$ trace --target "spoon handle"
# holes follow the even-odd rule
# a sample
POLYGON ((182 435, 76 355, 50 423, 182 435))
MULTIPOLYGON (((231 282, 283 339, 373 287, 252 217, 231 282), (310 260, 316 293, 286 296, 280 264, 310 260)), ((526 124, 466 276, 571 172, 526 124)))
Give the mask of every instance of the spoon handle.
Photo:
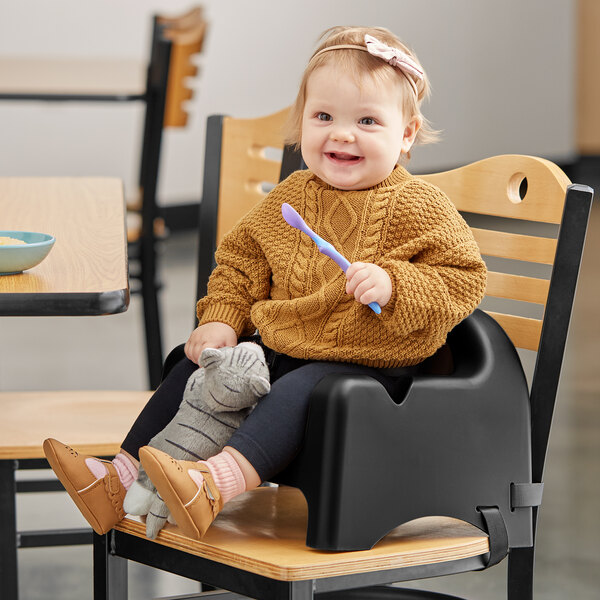
MULTIPOLYGON (((335 261, 344 273, 351 264, 342 254, 337 251, 333 245, 319 236, 309 227, 295 210, 285 202, 282 208, 282 213, 285 219, 288 224, 304 233, 313 240, 320 252, 335 261)), ((381 308, 377 302, 372 302, 367 305, 377 314, 381 314, 381 308)))

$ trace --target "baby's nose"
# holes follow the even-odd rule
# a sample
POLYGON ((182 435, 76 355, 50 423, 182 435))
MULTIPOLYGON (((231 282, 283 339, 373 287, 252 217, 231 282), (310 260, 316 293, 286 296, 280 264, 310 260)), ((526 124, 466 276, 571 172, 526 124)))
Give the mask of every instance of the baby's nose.
POLYGON ((337 127, 332 130, 329 138, 333 141, 351 143, 355 142, 355 137, 353 133, 350 128, 342 127, 337 127))

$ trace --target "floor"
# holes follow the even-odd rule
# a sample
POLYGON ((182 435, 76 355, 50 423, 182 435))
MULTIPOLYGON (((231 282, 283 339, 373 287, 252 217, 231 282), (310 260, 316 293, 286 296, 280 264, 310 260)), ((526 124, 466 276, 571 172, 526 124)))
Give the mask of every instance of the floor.
MULTIPOLYGON (((597 365, 600 354, 600 320, 596 317, 600 284, 600 206, 595 206, 586 248, 553 429, 545 478, 545 497, 540 519, 536 572, 536 598, 547 600, 594 600, 599 597, 600 581, 600 516, 600 370, 597 365)), ((124 315, 91 318, 3 319, 1 323, 0 380, 4 389, 145 388, 140 300, 134 296, 129 310, 124 315)), ((24 549, 19 552, 21 598, 25 600, 91 600, 92 561, 90 547, 68 547, 51 549, 24 549)), ((193 324, 195 237, 189 234, 176 234, 162 248, 164 288, 163 297, 166 348, 185 340, 193 324)), ((79 525, 84 523, 66 494, 32 494, 18 498, 19 528, 28 529, 79 525)), ((507 566, 503 563, 487 572, 443 578, 419 586, 479 600, 498 600, 503 597, 507 566)), ((139 565, 130 565, 130 598, 135 599, 177 595, 197 591, 197 585, 177 577, 164 575, 139 565)), ((531 357, 524 357, 531 369, 531 357)))

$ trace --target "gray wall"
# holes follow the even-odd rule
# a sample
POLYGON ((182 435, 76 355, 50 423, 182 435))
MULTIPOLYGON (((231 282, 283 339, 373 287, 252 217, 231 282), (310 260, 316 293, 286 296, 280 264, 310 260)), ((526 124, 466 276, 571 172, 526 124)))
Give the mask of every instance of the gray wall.
MULTIPOLYGON (((541 155, 560 161, 570 159, 574 152, 574 0, 297 0, 203 0, 210 27, 205 49, 198 61, 201 69, 188 128, 166 133, 159 193, 164 202, 185 201, 200 197, 205 116, 218 112, 251 117, 274 111, 292 102, 300 75, 321 31, 334 24, 373 24, 387 26, 416 50, 433 83, 433 95, 424 112, 444 134, 440 144, 415 150, 411 168, 417 171, 442 169, 497 153, 524 153, 541 155)), ((129 196, 135 191, 142 113, 138 106, 0 103, 0 175, 116 175, 124 178, 129 196)), ((192 0, 102 0, 3 0, 0 9, 0 55, 28 55, 145 58, 147 51, 151 13, 177 14, 189 8, 192 0)))

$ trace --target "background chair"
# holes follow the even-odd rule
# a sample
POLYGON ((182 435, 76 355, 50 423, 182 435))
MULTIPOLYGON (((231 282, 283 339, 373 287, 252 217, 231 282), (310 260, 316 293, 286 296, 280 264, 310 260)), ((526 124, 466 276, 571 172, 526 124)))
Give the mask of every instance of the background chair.
POLYGON ((198 7, 179 17, 167 17, 156 15, 153 20, 153 30, 150 61, 148 68, 145 98, 146 105, 139 180, 140 187, 138 200, 129 206, 128 229, 128 239, 131 258, 137 261, 137 268, 130 272, 132 277, 140 282, 140 286, 131 290, 142 294, 149 380, 150 389, 155 389, 160 381, 163 358, 160 313, 158 294, 160 286, 157 273, 157 242, 165 233, 164 221, 161 217, 157 201, 157 191, 163 130, 168 127, 184 127, 187 123, 187 114, 183 106, 184 102, 191 99, 193 94, 185 78, 197 75, 197 67, 191 63, 191 58, 202 50, 206 29, 202 9, 198 7))
MULTIPOLYGON (((326 377, 314 390, 307 428, 307 442, 300 454, 278 480, 301 488, 308 504, 308 513, 299 491, 288 487, 258 489, 228 504, 201 542, 193 542, 169 527, 153 542, 144 538, 144 526, 127 518, 106 536, 95 536, 95 598, 125 598, 125 557, 256 598, 388 598, 447 598, 451 596, 379 586, 388 583, 485 568, 496 564, 509 553, 508 596, 511 600, 532 599, 535 528, 547 443, 592 194, 588 186, 570 186, 566 177, 553 163, 533 157, 500 156, 453 171, 424 177, 440 186, 472 223, 487 215, 473 230, 490 269, 487 297, 493 318, 479 310, 453 330, 444 349, 429 363, 431 373, 407 380, 404 393, 392 399, 369 377, 326 377), (382 447, 399 457, 396 476, 388 484, 380 480, 364 458, 366 446, 382 447), (530 391, 514 346, 538 351, 530 391), (537 316, 518 314, 516 305, 536 306, 537 316), (539 277, 537 265, 552 265, 550 277, 539 277), (510 273, 516 260, 532 273, 510 273), (353 550, 333 554, 324 550, 353 550), (557 236, 550 238, 547 223, 557 236)), ((249 209, 237 195, 227 196, 239 175, 240 186, 259 200, 261 183, 272 180, 278 161, 265 159, 265 147, 280 146, 270 133, 246 145, 242 131, 265 130, 285 117, 283 113, 255 122, 220 117, 209 120, 207 143, 218 140, 219 148, 207 147, 202 217, 203 239, 199 284, 201 294, 216 242, 232 221, 249 209), (239 161, 253 165, 246 176, 239 161)))

